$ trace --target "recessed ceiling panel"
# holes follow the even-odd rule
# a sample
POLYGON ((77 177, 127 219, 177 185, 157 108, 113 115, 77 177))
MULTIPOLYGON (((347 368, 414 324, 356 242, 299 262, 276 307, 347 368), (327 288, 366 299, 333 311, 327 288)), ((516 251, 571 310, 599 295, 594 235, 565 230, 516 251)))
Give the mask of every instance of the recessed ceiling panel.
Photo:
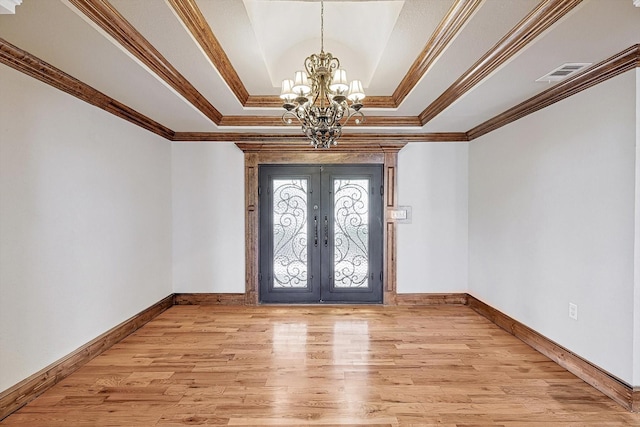
POLYGON ((444 17, 453 4, 455 0, 406 0, 388 42, 383 48, 379 62, 369 86, 368 95, 374 95, 385 96, 392 95, 414 62, 418 57, 444 17))
POLYGON ((510 108, 553 86, 554 82, 535 82, 538 77, 567 62, 577 63, 584 62, 596 64, 632 46, 640 41, 640 8, 634 7, 631 1, 623 0, 592 0, 584 2, 539 38, 537 42, 529 47, 450 107, 425 126, 427 131, 466 131, 504 112, 510 108))
MULTIPOLYGON (((238 74, 248 92, 253 95, 275 95, 280 93, 272 83, 261 51, 246 10, 242 0, 196 0, 197 5, 213 32, 216 38, 229 58, 231 65, 238 74)), ((289 26, 289 31, 295 33, 295 28, 289 26)))
POLYGON ((0 37, 43 60, 144 115, 173 130, 185 129, 206 131, 215 129, 215 125, 152 75, 129 55, 81 17, 75 8, 65 2, 46 0, 30 0, 23 3, 15 15, 0 15, 0 37))
POLYGON ((110 0, 111 4, 143 35, 164 57, 174 67, 219 111, 224 115, 242 114, 243 110, 241 104, 213 65, 170 6, 166 2, 155 0, 110 0))
MULTIPOLYGON (((245 7, 269 74, 272 85, 278 88, 283 79, 293 77, 294 71, 303 69, 304 59, 312 53, 319 53, 321 49, 321 2, 298 1, 244 0, 245 7)), ((371 1, 367 2, 359 1, 341 1, 324 3, 324 51, 330 52, 341 60, 341 66, 347 70, 349 79, 360 79, 367 88, 373 75, 405 1, 371 1)))
POLYGON ((533 9, 539 4, 538 0, 489 0, 484 2, 465 27, 459 36, 453 41, 449 47, 409 95, 401 107, 405 115, 418 115, 488 51, 506 34, 533 9))

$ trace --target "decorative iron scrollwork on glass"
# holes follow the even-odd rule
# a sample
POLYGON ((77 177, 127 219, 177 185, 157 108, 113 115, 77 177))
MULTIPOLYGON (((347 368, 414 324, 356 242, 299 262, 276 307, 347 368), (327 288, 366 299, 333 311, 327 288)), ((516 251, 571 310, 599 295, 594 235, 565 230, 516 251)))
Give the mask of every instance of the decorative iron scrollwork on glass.
POLYGON ((273 288, 304 288, 308 287, 307 278, 307 189, 308 183, 306 179, 273 179, 273 269, 274 273, 273 288))
POLYGON ((334 179, 334 287, 339 288, 366 288, 370 285, 368 279, 369 263, 369 191, 369 179, 334 179))

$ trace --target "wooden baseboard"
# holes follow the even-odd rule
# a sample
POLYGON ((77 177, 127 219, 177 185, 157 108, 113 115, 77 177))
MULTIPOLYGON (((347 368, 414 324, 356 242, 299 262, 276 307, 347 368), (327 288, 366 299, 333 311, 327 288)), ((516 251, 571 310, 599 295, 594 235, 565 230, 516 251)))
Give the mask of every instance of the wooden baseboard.
POLYGON ((640 411, 640 388, 634 388, 598 367, 561 346, 532 329, 472 296, 468 295, 468 306, 495 324, 516 337, 536 350, 612 399, 628 410, 635 412, 640 411))
POLYGON ((174 304, 179 305, 245 305, 245 293, 178 293, 174 295, 174 304))
POLYGON ((89 361, 129 335, 173 305, 173 295, 170 295, 157 303, 118 325, 66 356, 10 388, 0 394, 0 421, 38 396, 78 369, 89 361))
POLYGON ((468 294, 464 293, 447 293, 449 294, 441 293, 408 293, 406 294, 396 294, 396 300, 395 298, 396 305, 405 306, 413 305, 417 306, 430 305, 467 305, 468 294))
MULTIPOLYGON (((68 355, 0 394, 0 421, 38 396, 86 363, 142 326, 173 305, 245 305, 245 294, 219 294, 207 293, 199 294, 184 293, 171 295, 110 330, 68 355)), ((552 360, 632 412, 640 412, 640 387, 634 388, 519 322, 467 293, 453 293, 451 294, 397 294, 397 305, 466 305, 552 360)))
MULTIPOLYGON (((235 293, 177 293, 174 298, 175 305, 245 305, 245 294, 235 293)), ((467 294, 461 293, 440 294, 436 293, 426 294, 413 293, 409 294, 397 294, 393 305, 467 305, 467 294)))

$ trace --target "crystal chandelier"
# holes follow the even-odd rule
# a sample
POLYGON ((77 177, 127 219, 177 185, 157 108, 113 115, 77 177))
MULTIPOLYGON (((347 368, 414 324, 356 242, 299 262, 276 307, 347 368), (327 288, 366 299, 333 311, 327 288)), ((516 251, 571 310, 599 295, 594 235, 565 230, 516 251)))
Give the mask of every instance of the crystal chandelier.
POLYGON ((321 0, 321 49, 319 54, 313 54, 306 58, 304 62, 305 71, 296 71, 293 80, 289 79, 283 80, 280 98, 284 101, 283 106, 286 110, 282 117, 285 124, 293 124, 295 119, 300 124, 304 133, 310 140, 313 147, 328 148, 332 145, 337 145, 337 141, 341 135, 343 126, 353 117, 356 124, 362 123, 365 119, 363 114, 360 110, 363 106, 362 101, 365 97, 362 84, 359 80, 354 80, 348 83, 345 69, 340 68, 340 61, 330 53, 324 53, 324 1, 321 0))

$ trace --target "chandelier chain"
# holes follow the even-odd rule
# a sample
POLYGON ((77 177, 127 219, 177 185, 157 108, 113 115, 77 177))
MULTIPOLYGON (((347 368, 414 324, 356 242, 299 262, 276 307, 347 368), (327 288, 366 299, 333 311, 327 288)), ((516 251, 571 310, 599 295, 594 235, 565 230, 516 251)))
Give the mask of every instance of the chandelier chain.
POLYGON ((321 53, 324 53, 324 0, 321 0, 321 53))

